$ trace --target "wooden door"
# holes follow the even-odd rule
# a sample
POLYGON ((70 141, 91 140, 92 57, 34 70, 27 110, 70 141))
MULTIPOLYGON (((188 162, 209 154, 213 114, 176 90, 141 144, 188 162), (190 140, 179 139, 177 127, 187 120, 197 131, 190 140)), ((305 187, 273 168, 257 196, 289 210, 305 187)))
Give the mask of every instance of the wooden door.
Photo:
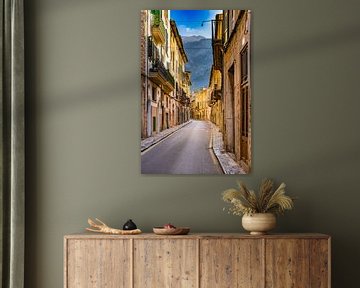
POLYGON ((117 239, 113 240, 103 239, 67 239, 66 254, 67 268, 65 272, 64 287, 69 288, 127 288, 131 287, 131 251, 130 240, 125 240, 117 239))
POLYGON ((249 88, 247 85, 241 88, 241 125, 240 129, 241 129, 240 133, 241 137, 240 150, 240 157, 242 161, 244 161, 246 165, 249 165, 249 140, 250 118, 250 113, 249 88))
POLYGON ((231 152, 235 153, 235 112, 236 108, 235 101, 234 70, 234 64, 232 64, 228 71, 228 79, 227 83, 228 87, 228 93, 226 96, 225 106, 226 114, 226 128, 227 134, 226 149, 231 152))
POLYGON ((250 120, 251 106, 250 95, 251 91, 250 86, 250 76, 249 72, 250 68, 250 60, 249 47, 247 43, 241 51, 240 56, 240 119, 240 154, 240 159, 248 168, 251 164, 250 146, 251 137, 250 133, 250 120))
POLYGON ((263 287, 263 275, 264 269, 262 239, 203 239, 200 243, 200 287, 203 288, 259 288, 263 287))
POLYGON ((296 288, 301 288, 308 287, 309 279, 309 249, 308 240, 304 239, 266 239, 266 288, 285 288, 289 287, 296 288))
POLYGON ((198 276, 197 259, 197 246, 198 240, 194 239, 145 239, 143 240, 134 240, 134 288, 196 288, 198 276))

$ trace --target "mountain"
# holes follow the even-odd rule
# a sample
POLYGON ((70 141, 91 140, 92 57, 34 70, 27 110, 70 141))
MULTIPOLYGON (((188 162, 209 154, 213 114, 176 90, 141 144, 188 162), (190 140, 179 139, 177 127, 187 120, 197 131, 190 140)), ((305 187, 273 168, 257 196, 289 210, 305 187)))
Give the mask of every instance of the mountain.
POLYGON ((190 36, 182 36, 182 40, 184 44, 188 43, 189 42, 193 42, 198 41, 202 39, 206 39, 205 37, 198 35, 194 35, 190 36))
POLYGON ((192 85, 191 90, 194 91, 200 88, 204 87, 208 87, 211 68, 213 60, 212 55, 212 50, 211 39, 206 38, 202 36, 182 36, 184 47, 189 61, 186 65, 187 70, 191 71, 191 79, 192 85))

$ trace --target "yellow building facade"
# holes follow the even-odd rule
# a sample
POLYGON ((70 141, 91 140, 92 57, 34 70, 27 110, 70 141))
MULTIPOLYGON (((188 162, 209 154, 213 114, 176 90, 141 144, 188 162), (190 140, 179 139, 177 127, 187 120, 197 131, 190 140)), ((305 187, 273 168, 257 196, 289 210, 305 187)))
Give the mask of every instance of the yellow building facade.
POLYGON ((245 172, 249 172, 251 168, 251 98, 250 49, 250 37, 251 11, 247 10, 223 10, 222 13, 216 15, 212 22, 212 40, 213 62, 209 82, 211 114, 210 115, 210 120, 217 125, 222 133, 226 152, 233 154, 236 160, 245 172))
POLYGON ((189 94, 182 91, 190 91, 190 73, 185 71, 185 65, 187 61, 187 57, 183 47, 182 40, 177 30, 176 23, 170 19, 170 10, 141 10, 141 17, 141 110, 142 114, 141 123, 141 135, 142 139, 152 136, 164 130, 180 124, 188 120, 189 109, 189 94), (188 73, 187 77, 183 76, 188 73))
POLYGON ((223 98, 222 95, 222 66, 223 48, 222 44, 223 26, 223 14, 221 13, 216 15, 214 20, 212 22, 212 40, 213 62, 211 69, 210 77, 209 81, 210 103, 211 110, 210 119, 214 124, 218 126, 221 132, 223 132, 224 124, 223 98))
POLYGON ((178 31, 175 21, 171 20, 170 23, 171 27, 170 42, 170 50, 171 52, 170 57, 171 61, 170 70, 171 74, 174 76, 175 84, 175 88, 173 92, 173 100, 172 102, 174 110, 173 125, 178 125, 183 123, 189 120, 190 116, 190 93, 191 79, 190 81, 191 73, 186 70, 185 66, 188 60, 183 44, 182 39, 178 31))
POLYGON ((211 108, 209 104, 210 100, 210 89, 208 88, 203 88, 193 93, 192 99, 191 106, 192 114, 192 118, 198 120, 206 120, 204 121, 210 120, 211 110, 211 108))
POLYGON ((251 12, 248 10, 223 10, 223 50, 223 86, 224 124, 224 141, 227 151, 234 153, 236 160, 247 173, 251 168, 252 151, 251 150, 252 145, 251 128, 251 88, 250 57, 251 45, 250 41, 251 21, 251 12))
POLYGON ((223 110, 222 93, 221 89, 222 87, 221 83, 222 79, 221 71, 214 68, 214 64, 211 69, 209 85, 209 88, 208 88, 210 96, 209 104, 210 108, 210 119, 214 124, 220 128, 220 131, 223 131, 223 110))

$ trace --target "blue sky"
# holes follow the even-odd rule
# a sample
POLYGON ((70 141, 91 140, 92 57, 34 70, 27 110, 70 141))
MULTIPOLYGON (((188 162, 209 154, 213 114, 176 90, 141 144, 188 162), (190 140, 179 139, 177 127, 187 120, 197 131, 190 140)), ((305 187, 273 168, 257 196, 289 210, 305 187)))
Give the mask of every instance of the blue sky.
POLYGON ((222 12, 222 10, 170 10, 170 17, 176 22, 180 35, 183 36, 201 35, 207 38, 211 38, 211 22, 204 22, 202 27, 201 25, 203 20, 204 21, 215 19, 215 15, 222 12))

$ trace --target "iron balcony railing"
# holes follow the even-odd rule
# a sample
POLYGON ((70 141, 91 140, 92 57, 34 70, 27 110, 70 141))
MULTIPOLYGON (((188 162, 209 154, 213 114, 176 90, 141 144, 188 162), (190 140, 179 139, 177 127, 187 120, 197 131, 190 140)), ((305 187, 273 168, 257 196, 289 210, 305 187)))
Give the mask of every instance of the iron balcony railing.
POLYGON ((223 59, 222 50, 223 44, 221 39, 212 39, 213 58, 213 60, 214 68, 217 70, 222 70, 223 59))
POLYGON ((221 100, 222 93, 221 89, 216 89, 212 91, 211 94, 211 100, 215 102, 215 101, 220 100, 221 100))
POLYGON ((175 82, 174 78, 173 77, 169 71, 169 70, 165 68, 164 64, 158 59, 155 59, 153 63, 151 69, 150 67, 150 72, 157 72, 173 86, 174 86, 175 82))
POLYGON ((159 58, 159 54, 157 49, 152 39, 152 36, 148 36, 148 57, 150 60, 153 59, 157 59, 159 58))
POLYGON ((223 55, 222 51, 223 47, 222 33, 223 21, 223 16, 222 14, 218 14, 214 20, 212 20, 212 40, 213 60, 214 68, 217 70, 222 70, 223 55))
POLYGON ((187 95, 185 91, 182 89, 179 90, 178 98, 183 105, 189 105, 190 103, 190 99, 187 95))

